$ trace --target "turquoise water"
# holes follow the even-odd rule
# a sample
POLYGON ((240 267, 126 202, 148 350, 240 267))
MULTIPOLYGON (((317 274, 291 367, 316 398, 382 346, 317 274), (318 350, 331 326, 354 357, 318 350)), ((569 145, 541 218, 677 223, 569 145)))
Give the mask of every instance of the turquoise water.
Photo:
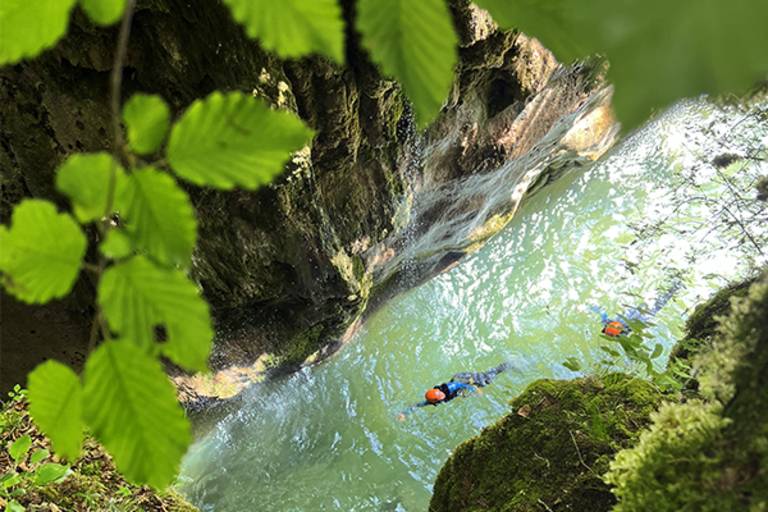
MULTIPOLYGON (((768 174, 765 162, 737 163, 719 171, 708 162, 723 152, 756 156, 768 143, 768 128, 747 112, 722 111, 694 102, 680 105, 621 144, 590 169, 567 176, 527 201, 507 228, 454 269, 389 302, 368 320, 354 340, 329 362, 248 390, 233 410, 199 438, 184 460, 179 488, 204 511, 321 511, 326 510, 417 511, 427 509, 432 482, 453 448, 508 412, 507 401, 533 380, 544 377, 567 378, 603 370, 599 317, 588 308, 594 304, 614 313, 652 301, 679 274, 687 285, 656 316, 648 331, 648 344, 663 343, 667 355, 693 306, 726 283, 764 262, 768 238, 764 205, 751 200, 756 176, 768 174), (455 372, 486 369, 511 358, 516 368, 500 376, 485 392, 441 406, 421 409, 400 423, 397 412, 420 399, 427 388, 446 380, 455 372), (572 356, 582 363, 582 372, 571 372, 560 363, 572 356)), ((630 371, 637 370, 629 361, 618 363, 630 371)))

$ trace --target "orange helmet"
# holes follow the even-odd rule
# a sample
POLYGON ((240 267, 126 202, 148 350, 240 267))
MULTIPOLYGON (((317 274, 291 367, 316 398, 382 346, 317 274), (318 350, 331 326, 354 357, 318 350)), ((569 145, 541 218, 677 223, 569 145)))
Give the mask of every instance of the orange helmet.
POLYGON ((621 322, 615 321, 607 323, 602 332, 609 336, 613 336, 613 337, 621 335, 625 330, 624 326, 621 322))
POLYGON ((430 403, 437 403, 443 401, 446 397, 443 392, 436 388, 432 388, 425 393, 426 400, 430 403))

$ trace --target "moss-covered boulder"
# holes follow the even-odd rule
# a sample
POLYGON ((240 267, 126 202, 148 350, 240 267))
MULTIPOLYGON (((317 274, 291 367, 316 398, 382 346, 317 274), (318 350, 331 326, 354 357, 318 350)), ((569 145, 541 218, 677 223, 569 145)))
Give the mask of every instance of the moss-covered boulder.
POLYGON ((687 320, 685 330, 685 336, 676 343, 671 352, 668 364, 669 374, 679 382, 682 386, 684 394, 696 396, 699 388, 699 383, 693 371, 692 362, 700 353, 711 351, 713 342, 719 334, 720 321, 731 314, 731 307, 733 299, 743 298, 748 294, 752 284, 756 281, 756 276, 739 282, 732 283, 719 290, 707 300, 697 306, 687 320))
POLYGON ((569 381, 541 380, 532 383, 525 392, 512 401, 514 411, 476 437, 459 446, 442 469, 435 484, 429 510, 433 512, 486 511, 608 511, 615 503, 615 498, 601 478, 616 451, 632 444, 661 400, 661 394, 648 382, 621 374, 612 374, 602 378, 586 378, 569 381))
POLYGON ((720 290, 705 302, 697 306, 686 322, 686 338, 695 338, 700 340, 711 339, 718 333, 719 321, 721 317, 727 317, 731 312, 731 303, 733 297, 740 298, 747 295, 751 286, 755 281, 755 279, 748 279, 748 280, 731 284, 720 290))
POLYGON ((55 455, 48 455, 42 459, 32 462, 31 457, 24 457, 17 466, 7 450, 14 441, 26 435, 30 436, 32 443, 28 453, 32 454, 38 450, 52 451, 49 442, 35 426, 27 411, 27 403, 21 395, 3 405, 0 409, 0 510, 18 510, 7 504, 13 501, 30 511, 47 512, 76 511, 100 511, 193 512, 199 511, 171 489, 159 492, 147 487, 130 484, 117 472, 111 458, 94 439, 87 437, 80 458, 70 465, 70 470, 64 479, 55 483, 37 485, 32 472, 41 465, 49 462, 62 463, 55 455), (17 484, 7 485, 14 473, 20 476, 17 484))
POLYGON ((646 510, 662 512, 697 511, 768 511, 768 272, 749 287, 748 293, 731 299, 731 314, 722 320, 711 343, 694 358, 693 365, 699 383, 698 398, 677 404, 667 404, 653 416, 653 423, 647 432, 643 433, 637 445, 618 454, 606 478, 614 487, 619 503, 615 510, 624 512, 646 510))

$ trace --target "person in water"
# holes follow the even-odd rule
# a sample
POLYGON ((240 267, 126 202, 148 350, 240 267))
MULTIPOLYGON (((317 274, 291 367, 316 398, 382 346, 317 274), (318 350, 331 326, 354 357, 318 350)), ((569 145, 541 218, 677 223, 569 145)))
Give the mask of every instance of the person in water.
POLYGON ((628 335, 631 331, 629 321, 639 321, 645 324, 650 323, 652 318, 660 311, 683 286, 682 280, 677 276, 673 281, 671 286, 663 293, 659 295, 650 309, 643 307, 638 308, 634 307, 630 308, 624 313, 614 318, 610 318, 604 309, 592 305, 592 310, 601 315, 601 321, 603 326, 601 332, 611 337, 618 337, 624 335, 628 335))
POLYGON ((425 396, 425 400, 409 407, 403 411, 398 415, 398 419, 404 420, 407 415, 422 407, 431 406, 436 406, 450 401, 459 396, 463 396, 474 392, 483 393, 479 388, 489 385, 495 377, 512 366, 509 362, 505 362, 485 372, 462 372, 454 374, 450 381, 437 385, 426 391, 425 396))

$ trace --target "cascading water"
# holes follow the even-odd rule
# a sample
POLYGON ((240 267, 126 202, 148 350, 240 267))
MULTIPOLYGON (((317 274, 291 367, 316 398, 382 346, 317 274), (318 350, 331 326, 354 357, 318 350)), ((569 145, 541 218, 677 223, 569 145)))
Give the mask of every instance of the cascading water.
MULTIPOLYGON (((204 511, 426 510, 433 479, 453 448, 508 412, 507 401, 531 381, 542 377, 571 378, 578 375, 560 364, 568 357, 579 359, 584 373, 603 370, 599 317, 588 307, 597 304, 613 314, 652 301, 679 275, 686 285, 656 316, 648 330, 649 344, 662 343, 666 354, 679 335, 692 307, 727 282, 768 261, 768 207, 755 199, 754 180, 768 172, 765 160, 768 132, 765 106, 747 110, 693 101, 682 103, 631 136, 587 171, 568 175, 530 198, 503 232, 455 268, 390 301, 370 318, 353 341, 331 360, 287 377, 250 388, 232 406, 230 412, 199 438, 183 462, 180 489, 204 511), (401 423, 396 420, 397 413, 422 397, 424 390, 460 371, 485 369, 511 358, 516 368, 502 375, 480 395, 417 411, 401 423)), ((627 360, 624 370, 635 370, 627 360)))

